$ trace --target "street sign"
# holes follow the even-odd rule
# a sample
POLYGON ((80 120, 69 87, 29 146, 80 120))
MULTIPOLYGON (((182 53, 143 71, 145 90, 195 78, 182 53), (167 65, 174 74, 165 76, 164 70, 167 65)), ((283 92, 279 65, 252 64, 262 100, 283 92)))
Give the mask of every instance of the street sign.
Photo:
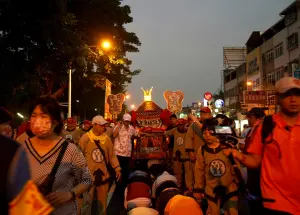
POLYGON ((212 99, 212 94, 210 92, 206 92, 204 95, 204 98, 209 101, 210 100, 212 99))
POLYGON ((267 102, 267 96, 266 91, 247 91, 245 94, 245 100, 246 104, 266 104, 267 102))
POLYGON ((215 102, 215 106, 216 108, 220 108, 224 107, 224 101, 221 99, 217 99, 215 102))

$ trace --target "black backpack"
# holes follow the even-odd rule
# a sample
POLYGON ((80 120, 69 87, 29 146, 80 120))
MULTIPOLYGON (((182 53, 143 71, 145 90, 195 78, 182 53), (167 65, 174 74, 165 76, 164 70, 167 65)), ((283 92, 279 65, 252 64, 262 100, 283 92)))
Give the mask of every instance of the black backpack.
POLYGON ((276 124, 275 123, 273 120, 272 115, 270 115, 265 117, 262 123, 262 131, 261 135, 262 139, 262 143, 265 144, 267 143, 266 140, 269 136, 270 135, 274 135, 272 134, 276 124))

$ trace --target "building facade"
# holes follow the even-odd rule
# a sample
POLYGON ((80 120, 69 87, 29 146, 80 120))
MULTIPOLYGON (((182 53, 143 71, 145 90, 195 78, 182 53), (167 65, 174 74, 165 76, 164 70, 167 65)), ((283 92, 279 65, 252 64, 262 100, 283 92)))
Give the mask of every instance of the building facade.
POLYGON ((246 71, 244 77, 244 81, 240 81, 236 71, 224 72, 224 82, 225 104, 226 109, 232 108, 232 104, 237 100, 242 103, 242 109, 249 109, 255 106, 262 107, 267 107, 269 114, 273 114, 276 110, 275 91, 275 83, 284 76, 292 76, 300 78, 300 68, 299 64, 300 50, 299 44, 300 26, 300 1, 295 1, 279 14, 281 17, 278 22, 273 25, 263 32, 254 31, 247 40, 246 45, 247 52, 245 66, 246 71), (240 99, 243 98, 236 95, 244 88, 243 96, 250 92, 248 91, 265 91, 266 103, 262 104, 247 104, 240 99))

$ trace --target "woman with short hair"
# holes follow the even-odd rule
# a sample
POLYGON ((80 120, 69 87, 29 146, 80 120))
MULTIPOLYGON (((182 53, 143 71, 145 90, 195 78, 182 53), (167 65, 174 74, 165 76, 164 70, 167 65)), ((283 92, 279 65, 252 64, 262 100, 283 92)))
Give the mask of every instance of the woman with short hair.
POLYGON ((22 143, 28 152, 33 179, 47 200, 51 203, 54 208, 53 214, 62 215, 77 215, 78 208, 76 202, 76 197, 88 190, 92 182, 90 173, 83 155, 79 150, 76 145, 68 142, 60 136, 63 128, 63 123, 61 117, 60 107, 57 101, 50 97, 41 97, 35 101, 30 109, 30 127, 34 137, 28 138, 22 143))

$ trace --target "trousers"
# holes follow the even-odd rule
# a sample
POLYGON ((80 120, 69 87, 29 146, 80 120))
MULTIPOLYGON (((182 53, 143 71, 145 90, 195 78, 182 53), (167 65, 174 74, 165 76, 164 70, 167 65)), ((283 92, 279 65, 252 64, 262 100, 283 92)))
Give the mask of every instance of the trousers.
POLYGON ((183 174, 182 174, 184 170, 185 181, 185 185, 188 190, 191 191, 193 190, 194 183, 193 170, 193 166, 191 162, 189 161, 174 161, 174 172, 176 177, 178 181, 180 188, 183 183, 183 179, 182 179, 183 174))

